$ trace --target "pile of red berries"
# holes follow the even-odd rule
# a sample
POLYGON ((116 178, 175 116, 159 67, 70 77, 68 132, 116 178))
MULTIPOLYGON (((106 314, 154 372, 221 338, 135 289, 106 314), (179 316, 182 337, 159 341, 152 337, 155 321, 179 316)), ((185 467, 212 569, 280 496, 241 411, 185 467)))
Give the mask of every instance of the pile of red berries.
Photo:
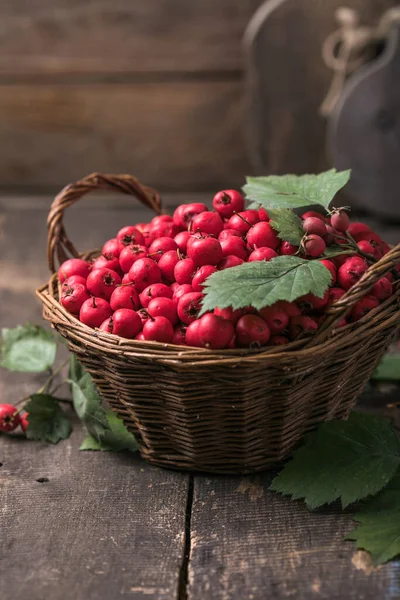
MULTIPOLYGON (((212 211, 201 203, 179 205, 172 216, 165 215, 157 216, 150 222, 122 228, 113 239, 108 240, 103 247, 101 256, 93 261, 70 259, 63 263, 58 271, 62 287, 61 302, 65 309, 79 318, 82 323, 125 338, 215 349, 285 344, 317 329, 327 307, 354 285, 368 268, 367 254, 379 259, 390 247, 366 225, 358 222, 351 223, 346 212, 340 208, 327 216, 311 211, 302 215, 304 235, 300 248, 280 239, 270 223, 266 209, 245 210, 245 202, 240 192, 225 189, 215 195, 212 211), (331 286, 322 299, 309 294, 292 303, 282 301, 258 311, 251 308, 236 310, 229 308, 217 309, 198 318, 203 296, 203 284, 212 273, 251 261, 268 261, 279 255, 295 255, 315 259, 319 257, 332 276, 331 286), (346 230, 355 239, 362 254, 350 256, 341 255, 329 260, 322 257, 328 245, 346 243, 346 230)), ((392 277, 389 273, 378 282, 370 293, 358 302, 340 326, 357 320, 392 294, 392 277)))
POLYGON ((10 432, 15 430, 19 425, 24 432, 25 432, 28 426, 28 413, 21 415, 17 407, 10 404, 0 404, 0 432, 10 432))

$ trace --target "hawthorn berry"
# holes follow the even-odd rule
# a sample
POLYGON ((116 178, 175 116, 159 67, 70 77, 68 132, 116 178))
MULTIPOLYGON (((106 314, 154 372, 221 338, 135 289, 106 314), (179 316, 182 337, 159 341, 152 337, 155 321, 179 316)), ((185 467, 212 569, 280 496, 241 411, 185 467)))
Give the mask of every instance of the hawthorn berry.
POLYGON ((289 321, 289 316, 281 307, 274 305, 272 306, 266 307, 260 310, 259 314, 264 320, 267 324, 272 335, 280 334, 287 328, 289 321))
POLYGON ((28 429, 29 423, 28 416, 29 418, 29 413, 25 412, 21 417, 20 425, 23 432, 26 433, 27 429, 28 429))
POLYGON ((111 316, 113 312, 109 303, 103 297, 93 297, 84 302, 81 307, 79 314, 79 318, 81 322, 92 328, 99 327, 107 318, 111 316))
POLYGON ((145 340, 150 341, 155 341, 164 343, 168 343, 172 341, 174 333, 173 327, 170 321, 166 317, 162 316, 156 316, 155 318, 151 317, 144 323, 143 328, 143 336, 145 340))
POLYGON ((308 218, 317 218, 321 220, 324 220, 324 215, 321 214, 321 213, 314 211, 308 211, 301 215, 301 218, 304 220, 308 218))
POLYGON ((87 289, 94 297, 101 297, 109 300, 113 292, 118 285, 121 284, 121 278, 118 273, 110 269, 104 268, 93 270, 88 276, 86 284, 87 285, 87 289))
POLYGON ((270 248, 275 250, 280 244, 280 240, 277 235, 277 234, 270 224, 271 223, 263 221, 257 223, 252 227, 249 230, 247 234, 247 241, 251 249, 255 250, 253 249, 264 247, 270 248))
POLYGON ((315 234, 311 234, 306 236, 303 240, 302 245, 306 254, 311 257, 316 258, 322 255, 325 251, 326 245, 323 239, 319 236, 315 234))
POLYGON ((332 286, 336 283, 337 277, 337 269, 334 263, 328 259, 324 259, 320 261, 329 271, 332 277, 330 284, 332 286))
POLYGON ((174 276, 177 283, 181 285, 186 284, 191 284, 192 280, 197 269, 196 263, 190 258, 180 260, 175 266, 174 271, 174 276))
POLYGON ((291 317, 289 321, 289 332, 291 340, 296 340, 301 336, 305 334, 309 334, 314 332, 318 329, 318 325, 316 321, 312 318, 308 316, 300 315, 302 316, 291 317))
POLYGON ((107 319, 101 324, 100 329, 127 339, 132 339, 142 330, 142 323, 140 318, 134 310, 125 308, 122 308, 115 311, 112 316, 107 319))
POLYGON ((167 298, 172 299, 173 295, 171 288, 165 284, 161 283, 157 283, 151 285, 147 287, 141 292, 139 296, 140 302, 143 308, 147 308, 151 301, 156 298, 163 297, 167 298))
POLYGON ((62 263, 58 271, 58 276, 61 283, 62 283, 68 278, 74 275, 79 275, 86 280, 91 270, 91 265, 86 261, 82 259, 73 258, 66 261, 62 263))
POLYGON ((214 209, 218 212, 220 216, 228 220, 235 212, 238 213, 244 210, 244 206, 245 202, 243 197, 238 191, 234 190, 222 190, 215 195, 213 199, 213 205, 214 209))
POLYGON ((87 299, 90 299, 89 293, 87 291, 86 286, 80 283, 66 285, 64 282, 63 286, 61 298, 61 303, 66 310, 71 314, 78 315, 82 305, 87 299))
POLYGON ((147 287, 152 284, 161 282, 161 271, 158 264, 150 258, 141 258, 134 262, 129 271, 129 278, 134 284, 137 291, 141 292, 147 287))
POLYGON ((213 235, 217 238, 224 228, 224 224, 219 214, 211 211, 207 211, 195 216, 193 219, 191 229, 193 232, 200 231, 209 235, 213 235))
POLYGON ((212 313, 207 313, 200 318, 197 333, 200 344, 206 348, 217 349, 226 348, 229 344, 234 335, 235 331, 233 324, 229 321, 212 313))
POLYGON ((371 295, 382 301, 388 299, 392 294, 392 284, 387 277, 382 277, 373 287, 371 290, 371 295))
POLYGON ((303 229, 306 234, 315 234, 321 237, 323 237, 326 235, 327 231, 324 221, 319 218, 315 217, 308 217, 302 222, 303 229))
POLYGON ((111 253, 107 254, 104 254, 99 257, 93 261, 92 266, 92 272, 97 269, 104 268, 109 269, 121 274, 121 270, 119 258, 115 256, 111 253))
POLYGON ((187 231, 181 231, 175 236, 174 240, 176 244, 180 251, 184 254, 186 254, 187 248, 187 243, 191 236, 191 232, 187 231))
POLYGON ((248 258, 248 262, 261 261, 268 261, 277 256, 278 256, 277 252, 272 249, 273 248, 266 247, 262 247, 252 251, 248 258))
POLYGON ((195 274, 192 281, 192 287, 195 292, 202 292, 203 290, 204 284, 208 277, 217 271, 217 267, 209 265, 205 265, 201 267, 195 274))
POLYGON ((203 294, 199 292, 194 292, 183 295, 179 300, 177 307, 177 312, 180 319, 183 323, 187 325, 196 320, 200 311, 203 297, 203 294))
POLYGON ((269 345, 275 346, 286 345, 288 342, 289 344, 289 339, 287 337, 280 335, 271 336, 271 337, 269 341, 269 345))
POLYGON ((192 203, 190 204, 183 204, 177 207, 173 215, 173 220, 176 225, 184 229, 188 229, 191 224, 194 217, 199 214, 208 211, 207 205, 200 203, 192 203))
POLYGON ((175 277, 174 272, 175 267, 179 261, 179 255, 176 249, 175 250, 171 250, 162 255, 158 262, 158 265, 160 269, 163 279, 170 283, 175 281, 175 277))
POLYGON ((220 242, 216 239, 211 237, 194 234, 188 242, 187 247, 187 251, 188 257, 192 259, 198 267, 208 265, 216 266, 223 257, 223 251, 220 242))
POLYGON ((172 299, 176 302, 178 302, 181 297, 186 294, 191 293, 194 291, 192 285, 188 284, 181 284, 183 285, 179 285, 173 293, 172 299))
POLYGON ((132 283, 131 285, 121 285, 116 287, 112 294, 110 298, 110 305, 112 310, 115 311, 122 308, 136 310, 140 307, 139 297, 137 292, 132 283))
POLYGON ((113 238, 109 240, 103 245, 102 252, 103 255, 111 254, 116 257, 119 257, 120 251, 120 245, 117 239, 113 238))
POLYGON ((337 280, 339 284, 339 286, 346 290, 353 286, 362 276, 367 270, 367 265, 364 259, 360 257, 355 256, 346 259, 344 263, 339 267, 337 280))
POLYGON ((189 346, 201 347, 201 342, 200 342, 198 329, 199 329, 200 320, 193 320, 188 326, 186 330, 186 344, 189 346))
POLYGON ((186 345, 186 333, 187 327, 182 325, 177 325, 179 326, 175 327, 173 337, 171 343, 177 345, 186 345))
POLYGON ((333 211, 330 220, 331 225, 338 231, 343 233, 347 231, 350 223, 349 215, 342 209, 338 209, 333 211))
POLYGON ((145 239, 142 233, 134 226, 126 226, 119 230, 117 234, 116 238, 119 244, 120 251, 126 246, 133 244, 134 245, 145 245, 145 239))
POLYGON ((153 317, 163 316, 169 320, 174 327, 178 321, 177 308, 177 303, 173 300, 169 298, 163 297, 159 297, 151 300, 147 308, 148 313, 153 317))
POLYGON ((217 264, 219 270, 222 270, 243 264, 244 260, 234 255, 229 255, 225 257, 217 264))
POLYGON ((379 303, 378 299, 371 295, 365 296, 354 305, 351 311, 351 321, 357 321, 360 319, 373 309, 377 307, 379 303))
POLYGON ((119 257, 119 261, 120 267, 124 273, 128 273, 130 269, 134 263, 141 258, 147 257, 148 253, 147 248, 142 245, 133 244, 125 247, 121 251, 119 257))
POLYGON ((218 239, 220 242, 233 236, 233 237, 237 237, 242 238, 242 234, 238 231, 234 229, 225 229, 219 233, 218 239))
POLYGON ((0 431, 5 432, 10 432, 16 429, 21 422, 21 418, 17 408, 10 404, 0 404, 0 431))
POLYGON ((242 237, 229 236, 231 237, 221 240, 220 245, 222 250, 222 254, 224 258, 231 256, 235 256, 239 258, 244 261, 247 261, 248 255, 246 247, 246 243, 242 237))
POLYGON ((227 223, 227 229, 232 229, 236 230, 242 234, 240 235, 245 235, 250 229, 254 225, 260 221, 258 214, 258 211, 254 210, 245 210, 232 215, 227 223))
POLYGON ((290 242, 286 241, 282 241, 280 245, 279 252, 279 254, 284 255, 294 255, 296 254, 298 250, 298 246, 292 245, 290 242))
POLYGON ((250 346, 255 344, 263 347, 268 341, 270 337, 270 331, 268 326, 264 319, 253 314, 246 314, 239 319, 236 325, 236 341, 239 346, 250 346))
POLYGON ((230 321, 235 325, 236 325, 238 321, 243 315, 244 314, 242 309, 233 310, 233 307, 229 307, 222 309, 218 307, 214 309, 214 313, 215 315, 223 318, 230 321))

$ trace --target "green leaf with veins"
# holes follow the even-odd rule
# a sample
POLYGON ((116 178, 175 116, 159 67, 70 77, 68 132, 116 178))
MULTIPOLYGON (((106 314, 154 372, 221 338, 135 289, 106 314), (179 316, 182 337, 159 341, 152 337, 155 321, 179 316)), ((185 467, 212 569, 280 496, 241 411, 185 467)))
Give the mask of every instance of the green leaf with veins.
POLYGON ((400 473, 398 472, 394 478, 377 496, 366 502, 359 511, 355 514, 354 519, 360 523, 347 537, 346 539, 355 541, 357 548, 366 550, 370 553, 375 564, 382 564, 400 555, 400 473))
POLYGON ((304 231, 302 225, 302 220, 292 211, 288 209, 271 209, 267 212, 270 219, 270 224, 277 233, 278 237, 283 240, 287 241, 296 246, 299 246, 304 235, 304 231))
POLYGON ((320 205, 327 209, 337 192, 346 185, 350 177, 350 170, 344 171, 338 171, 332 169, 317 175, 307 174, 298 176, 293 174, 278 176, 256 177, 247 177, 247 182, 243 189, 248 200, 252 201, 258 206, 260 205, 267 209, 280 208, 294 209, 314 205, 320 205))
POLYGON ((372 373, 371 379, 375 380, 392 381, 400 381, 400 353, 389 353, 383 357, 381 361, 376 370, 372 373))
POLYGON ((269 261, 255 261, 213 273, 206 281, 204 291, 205 296, 203 300, 201 314, 211 310, 217 307, 224 308, 231 306, 235 309, 242 308, 250 305, 257 309, 272 305, 279 300, 293 301, 310 292, 321 299, 331 282, 332 276, 328 270, 319 260, 307 260, 294 256, 279 256, 269 261))
POLYGON ((29 323, 24 326, 19 326, 13 329, 2 329, 1 354, 1 358, 0 365, 11 371, 26 372, 42 372, 47 370, 52 367, 56 356, 57 345, 52 333, 40 327, 29 323))
POLYGON ((68 438, 72 430, 71 423, 67 415, 60 407, 56 399, 50 395, 46 394, 34 394, 24 408, 29 413, 28 418, 29 424, 26 433, 27 439, 50 442, 55 444, 64 439, 68 438))
POLYGON ((82 450, 122 451, 126 450, 134 452, 138 450, 138 445, 134 436, 130 433, 121 419, 116 414, 111 411, 107 411, 106 417, 109 427, 104 433, 96 438, 90 435, 85 438, 80 448, 82 450))
POLYGON ((324 252, 323 258, 327 258, 329 259, 337 256, 344 255, 349 255, 356 254, 356 250, 353 248, 349 246, 335 245, 330 245, 332 246, 327 246, 324 252))
POLYGON ((273 481, 270 489, 290 496, 294 499, 304 498, 309 508, 315 508, 340 499, 343 507, 380 491, 393 477, 400 464, 400 442, 396 432, 389 421, 369 415, 353 412, 347 421, 333 421, 320 424, 315 432, 306 435, 303 446, 293 452, 293 457, 273 481))

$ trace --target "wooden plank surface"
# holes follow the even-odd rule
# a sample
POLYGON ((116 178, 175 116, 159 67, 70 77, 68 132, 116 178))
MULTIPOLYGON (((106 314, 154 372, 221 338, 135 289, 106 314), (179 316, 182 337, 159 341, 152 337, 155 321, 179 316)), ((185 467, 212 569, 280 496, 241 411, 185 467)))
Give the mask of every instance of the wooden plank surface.
POLYGON ((132 172, 143 181, 155 187, 175 191, 201 191, 242 184, 248 169, 245 157, 242 126, 242 90, 239 82, 198 81, 177 83, 103 86, 105 85, 19 85, 2 87, 0 95, 0 178, 1 186, 28 189, 55 189, 92 171, 117 172, 132 172))
POLYGON ((2 2, 0 8, 0 76, 93 73, 106 74, 155 72, 238 71, 242 67, 240 41, 246 24, 261 0, 205 0, 199 1, 179 0, 115 0, 108 2, 101 0, 87 2, 80 0, 32 0, 28 3, 24 0, 14 0, 10 2, 2 2))

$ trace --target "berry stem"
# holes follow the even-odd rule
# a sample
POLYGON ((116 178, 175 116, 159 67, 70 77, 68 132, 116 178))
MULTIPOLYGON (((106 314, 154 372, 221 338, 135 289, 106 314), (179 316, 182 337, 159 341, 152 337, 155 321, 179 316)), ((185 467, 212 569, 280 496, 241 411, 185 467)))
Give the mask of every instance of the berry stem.
POLYGON ((359 247, 353 237, 347 231, 345 235, 347 239, 350 243, 350 244, 357 252, 359 254, 371 262, 375 263, 379 261, 372 255, 368 253, 363 252, 359 247))
POLYGON ((243 221, 251 227, 253 226, 248 220, 238 213, 239 212, 234 211, 233 214, 237 216, 243 221))

